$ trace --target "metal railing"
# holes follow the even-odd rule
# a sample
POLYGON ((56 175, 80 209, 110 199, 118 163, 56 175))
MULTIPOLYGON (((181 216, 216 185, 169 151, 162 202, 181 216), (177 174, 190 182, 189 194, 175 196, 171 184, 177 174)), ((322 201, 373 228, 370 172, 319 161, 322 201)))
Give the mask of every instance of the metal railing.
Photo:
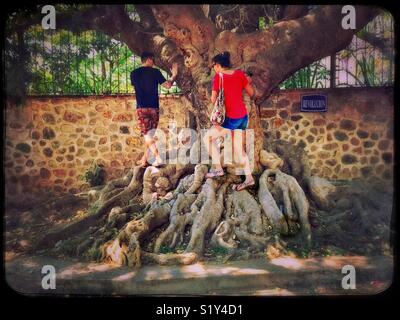
POLYGON ((388 13, 382 13, 369 23, 354 36, 349 46, 345 49, 332 56, 327 57, 315 62, 308 66, 299 70, 281 84, 280 89, 315 88, 346 87, 392 86, 394 83, 394 26, 393 17, 388 13))
MULTIPOLYGON (((130 82, 130 72, 141 65, 140 58, 132 53, 125 44, 96 31, 88 31, 77 34, 64 30, 44 30, 37 25, 24 34, 24 44, 30 55, 30 68, 32 76, 28 89, 28 95, 91 95, 114 94, 132 94, 134 90, 130 82)), ((351 44, 345 49, 330 57, 326 57, 300 70, 280 84, 280 89, 376 86, 389 86, 394 84, 394 29, 392 16, 388 13, 383 13, 377 17, 353 37, 351 44)), ((159 86, 159 93, 166 94, 179 94, 180 90, 175 83, 172 88, 168 90, 159 86)), ((161 69, 161 71, 167 79, 167 73, 161 69)))
MULTIPOLYGON (((96 31, 88 31, 77 34, 64 30, 56 31, 43 29, 39 27, 33 27, 24 36, 25 45, 31 53, 31 62, 32 80, 28 89, 29 95, 91 95, 114 94, 133 94, 134 89, 130 81, 130 73, 141 65, 140 57, 133 54, 125 44, 96 31)), ((169 90, 159 86, 159 93, 166 94, 176 94, 181 92, 175 83, 169 90)), ((163 75, 168 78, 167 73, 161 69, 163 75)))

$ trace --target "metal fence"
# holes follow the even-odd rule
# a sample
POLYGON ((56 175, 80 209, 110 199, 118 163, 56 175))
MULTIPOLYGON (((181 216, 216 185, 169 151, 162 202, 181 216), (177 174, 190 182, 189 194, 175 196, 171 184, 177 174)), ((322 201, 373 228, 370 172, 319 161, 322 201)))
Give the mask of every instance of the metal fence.
POLYGON ((345 49, 332 56, 326 57, 298 71, 280 85, 280 89, 309 88, 350 87, 385 86, 392 86, 394 82, 394 23, 393 18, 390 13, 385 12, 379 15, 354 36, 349 46, 345 49))
MULTIPOLYGON (((24 43, 30 54, 32 77, 28 90, 29 95, 81 95, 126 94, 133 93, 134 90, 130 82, 130 72, 141 65, 140 58, 132 53, 125 44, 96 31, 88 31, 77 34, 64 30, 57 31, 49 30, 44 30, 36 25, 24 34, 24 43)), ((347 48, 330 57, 326 57, 298 71, 280 85, 280 89, 368 86, 389 86, 394 84, 394 29, 392 16, 388 13, 383 13, 377 17, 355 36, 347 48)), ((165 94, 179 94, 180 90, 175 83, 172 88, 168 90, 160 86, 159 92, 165 94)), ((167 73, 161 69, 161 71, 167 79, 167 73)))
MULTIPOLYGON (((141 65, 140 57, 133 54, 125 44, 96 31, 88 31, 77 34, 64 30, 59 31, 45 30, 36 26, 24 35, 25 45, 31 53, 31 69, 33 77, 27 92, 32 95, 90 95, 113 94, 126 94, 135 92, 130 80, 130 72, 141 65)), ((169 90, 159 86, 159 92, 165 94, 175 94, 181 92, 175 83, 169 90)), ((167 73, 161 69, 162 74, 168 79, 167 73)))

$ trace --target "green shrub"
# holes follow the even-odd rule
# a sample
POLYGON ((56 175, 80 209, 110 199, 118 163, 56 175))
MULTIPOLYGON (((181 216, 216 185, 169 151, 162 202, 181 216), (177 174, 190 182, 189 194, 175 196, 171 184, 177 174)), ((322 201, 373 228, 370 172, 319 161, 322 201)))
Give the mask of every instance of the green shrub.
POLYGON ((105 176, 106 172, 101 164, 93 163, 90 168, 86 171, 83 177, 83 180, 87 182, 92 187, 103 185, 105 181, 105 176))
POLYGON ((174 251, 174 250, 167 246, 161 246, 160 249, 160 253, 163 254, 173 253, 174 251))
POLYGON ((212 255, 215 256, 223 256, 228 254, 228 250, 226 248, 222 247, 217 246, 219 247, 214 247, 210 250, 212 255))

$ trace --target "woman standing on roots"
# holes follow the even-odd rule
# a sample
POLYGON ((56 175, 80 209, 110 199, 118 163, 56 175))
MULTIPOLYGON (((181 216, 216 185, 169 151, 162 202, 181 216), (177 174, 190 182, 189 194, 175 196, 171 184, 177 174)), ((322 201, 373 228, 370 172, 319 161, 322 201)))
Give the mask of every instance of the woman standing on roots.
POLYGON ((228 134, 232 134, 233 150, 234 157, 239 157, 246 177, 244 182, 234 186, 235 190, 239 191, 249 186, 254 185, 255 182, 251 172, 249 160, 244 148, 244 133, 247 127, 248 121, 248 114, 246 106, 244 103, 242 94, 243 90, 251 97, 255 94, 249 80, 242 70, 231 70, 230 57, 229 52, 224 52, 213 57, 213 62, 212 67, 216 74, 212 82, 212 90, 211 101, 214 106, 217 99, 220 86, 223 85, 225 108, 225 117, 224 121, 221 125, 214 123, 205 136, 203 140, 207 149, 211 153, 212 163, 212 167, 205 178, 211 178, 225 175, 221 165, 219 151, 216 143, 219 138, 228 134))

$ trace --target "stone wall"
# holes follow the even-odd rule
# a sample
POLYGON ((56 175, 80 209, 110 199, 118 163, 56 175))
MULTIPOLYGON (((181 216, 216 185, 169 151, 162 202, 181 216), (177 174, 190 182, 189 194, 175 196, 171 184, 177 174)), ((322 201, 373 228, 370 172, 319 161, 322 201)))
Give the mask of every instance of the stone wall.
MULTIPOLYGON (((96 96, 92 97, 30 97, 22 108, 8 106, 6 110, 6 130, 5 159, 6 194, 10 197, 38 190, 55 193, 69 192, 74 193, 87 189, 88 185, 82 178, 86 170, 96 161, 103 164, 106 171, 108 179, 121 176, 125 168, 130 168, 143 150, 143 142, 136 124, 134 96, 96 96)), ((160 122, 158 127, 165 128, 173 121, 177 127, 184 127, 188 126, 186 114, 175 110, 186 110, 188 101, 180 96, 167 96, 161 98, 160 122)))
POLYGON ((311 90, 289 90, 275 94, 261 107, 262 124, 267 135, 286 140, 304 147, 308 154, 313 174, 332 179, 349 179, 358 178, 391 180, 393 175, 393 159, 394 115, 393 92, 391 88, 339 88, 335 89, 311 90), (319 94, 327 94, 328 112, 300 112, 300 99, 302 94, 319 94))
MULTIPOLYGON (((122 175, 124 170, 132 166, 134 161, 142 150, 142 142, 136 124, 133 96, 95 96, 91 97, 30 97, 23 108, 8 106, 6 110, 5 149, 4 165, 5 169, 6 197, 30 194, 35 191, 43 191, 57 193, 70 192, 74 193, 88 188, 88 184, 81 178, 94 160, 104 163, 108 179, 122 175)), ((388 180, 392 178, 393 158, 393 89, 377 88, 330 89, 328 90, 292 90, 279 92, 273 95, 261 108, 262 125, 265 129, 265 134, 290 141, 303 146, 308 153, 313 174, 333 179, 349 179, 361 177, 388 180), (300 96, 306 93, 328 93, 328 113, 308 113, 300 112, 300 96)), ((160 128, 166 128, 171 120, 175 122, 177 127, 189 127, 190 120, 187 112, 189 103, 185 98, 178 96, 161 97, 161 109, 160 128)))

